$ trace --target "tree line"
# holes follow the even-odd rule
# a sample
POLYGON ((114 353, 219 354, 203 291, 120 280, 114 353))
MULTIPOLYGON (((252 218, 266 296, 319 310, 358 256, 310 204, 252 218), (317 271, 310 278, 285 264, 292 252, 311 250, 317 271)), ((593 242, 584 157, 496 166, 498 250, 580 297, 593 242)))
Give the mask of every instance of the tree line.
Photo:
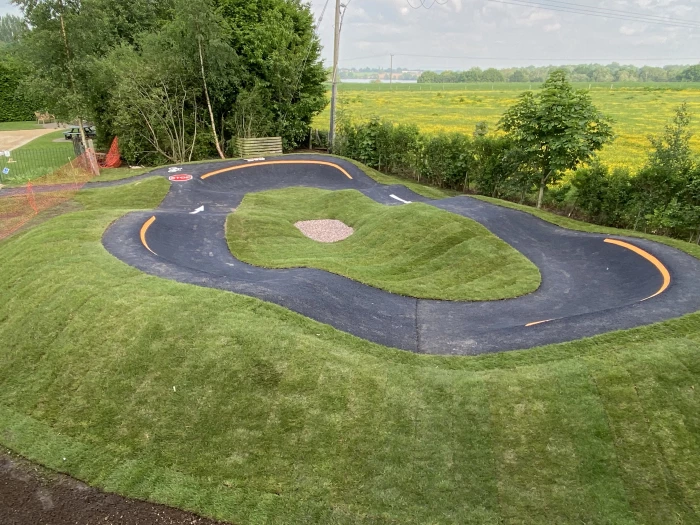
POLYGON ((296 0, 12 0, 23 12, 19 25, 14 17, 1 25, 6 42, 0 49, 0 63, 10 61, 21 67, 22 81, 19 89, 33 102, 35 109, 50 112, 63 121, 90 121, 97 125, 99 143, 106 146, 113 136, 119 136, 122 155, 131 162, 158 164, 224 156, 236 137, 282 135, 285 147, 290 149, 309 136, 310 120, 325 107, 325 71, 319 57, 321 47, 314 30, 313 16, 307 3, 296 0))
POLYGON ((700 161, 690 148, 690 115, 685 104, 678 108, 673 119, 660 134, 649 138, 651 148, 644 166, 636 174, 625 168, 611 169, 597 159, 596 152, 614 139, 612 122, 596 109, 585 91, 572 89, 564 71, 554 71, 538 93, 527 92, 503 115, 495 132, 489 130, 485 122, 478 124, 472 135, 457 133, 422 134, 415 125, 395 124, 377 119, 359 123, 344 122, 339 130, 335 152, 364 163, 382 172, 410 178, 440 187, 540 206, 600 225, 630 229, 671 236, 700 244, 700 161))
POLYGON ((668 65, 663 67, 623 65, 615 63, 609 65, 591 64, 584 64, 578 65, 511 68, 498 69, 494 68, 483 70, 477 66, 466 71, 444 71, 440 72, 424 71, 418 79, 418 83, 459 83, 482 82, 544 82, 550 73, 555 70, 563 70, 567 72, 571 81, 578 82, 700 82, 700 65, 687 66, 677 65, 668 65))

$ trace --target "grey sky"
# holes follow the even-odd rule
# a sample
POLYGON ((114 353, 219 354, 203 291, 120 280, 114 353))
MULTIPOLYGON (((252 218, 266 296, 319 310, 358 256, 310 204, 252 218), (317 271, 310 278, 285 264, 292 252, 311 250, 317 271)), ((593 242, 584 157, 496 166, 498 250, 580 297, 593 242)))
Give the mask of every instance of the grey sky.
MULTIPOLYGON (((389 56, 352 60, 375 55, 403 54, 460 57, 487 57, 491 60, 459 59, 395 56, 394 66, 428 69, 467 69, 474 66, 497 67, 593 62, 608 63, 615 61, 640 65, 657 65, 700 62, 700 29, 693 29, 551 11, 480 0, 446 0, 446 5, 435 5, 430 9, 411 9, 408 2, 418 6, 421 0, 351 0, 343 26, 341 57, 341 67, 389 66, 389 56), (660 57, 668 60, 649 60, 660 57)), ((700 23, 700 0, 565 0, 576 4, 680 19, 700 23)), ((323 56, 330 65, 333 43, 333 10, 334 0, 330 0, 319 31, 324 47, 323 56)), ((311 0, 313 11, 319 17, 326 0, 311 0)))
POLYGON ((20 15, 21 13, 19 9, 10 2, 10 0, 0 0, 0 15, 11 14, 20 15))
MULTIPOLYGON (((435 5, 430 9, 412 9, 408 4, 419 5, 420 0, 350 0, 343 28, 341 62, 342 67, 389 66, 389 54, 484 57, 489 60, 395 56, 393 64, 397 67, 444 69, 467 69, 472 66, 495 67, 593 62, 607 63, 615 61, 640 65, 656 65, 700 62, 700 30, 550 11, 481 0, 447 0, 445 5, 435 5)), ((681 19, 700 23, 700 0, 565 0, 577 4, 681 19)), ((323 57, 330 65, 333 43, 333 8, 335 0, 330 0, 319 31, 324 46, 323 57)), ((0 14, 20 13, 8 0, 0 0, 0 14)), ((311 0, 313 11, 318 19, 326 0, 311 0)))

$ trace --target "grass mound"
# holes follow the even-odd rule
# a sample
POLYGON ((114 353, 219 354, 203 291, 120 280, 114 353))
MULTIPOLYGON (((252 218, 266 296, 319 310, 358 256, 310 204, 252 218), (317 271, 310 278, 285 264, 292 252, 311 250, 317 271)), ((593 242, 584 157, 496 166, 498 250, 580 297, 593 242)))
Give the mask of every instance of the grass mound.
POLYGON ((247 195, 235 213, 229 216, 227 223, 227 240, 232 253, 241 260, 259 266, 270 268, 311 267, 326 270, 395 293, 414 297, 453 300, 493 300, 519 296, 536 290, 540 283, 540 272, 529 260, 474 221, 422 203, 399 206, 383 206, 354 190, 330 191, 308 188, 289 188, 247 195), (294 226, 295 222, 315 219, 337 219, 354 228, 355 233, 343 241, 330 244, 319 243, 306 237, 294 226))
POLYGON ((105 228, 131 208, 156 206, 168 188, 164 179, 151 179, 123 187, 85 192, 78 197, 84 210, 55 218, 0 243, 0 443, 27 457, 113 492, 177 506, 236 523, 434 524, 697 524, 700 506, 700 313, 649 327, 544 348, 469 358, 423 356, 384 348, 340 332, 275 305, 229 293, 172 282, 141 273, 110 256, 100 242, 105 228))

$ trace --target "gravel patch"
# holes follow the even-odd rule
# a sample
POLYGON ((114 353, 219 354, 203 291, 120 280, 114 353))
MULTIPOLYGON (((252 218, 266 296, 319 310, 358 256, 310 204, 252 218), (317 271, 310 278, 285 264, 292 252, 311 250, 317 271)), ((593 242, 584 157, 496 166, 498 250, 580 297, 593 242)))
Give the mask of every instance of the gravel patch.
POLYGON ((323 219, 325 220, 313 220, 296 222, 295 225, 304 235, 316 241, 327 243, 337 242, 347 238, 354 233, 354 229, 348 226, 341 221, 337 220, 323 219))

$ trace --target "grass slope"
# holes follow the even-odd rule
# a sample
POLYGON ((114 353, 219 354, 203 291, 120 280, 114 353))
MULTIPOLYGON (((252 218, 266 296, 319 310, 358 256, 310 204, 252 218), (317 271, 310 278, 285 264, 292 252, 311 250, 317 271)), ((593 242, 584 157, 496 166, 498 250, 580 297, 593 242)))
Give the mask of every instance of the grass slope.
POLYGON ((90 182, 108 182, 126 179, 140 175, 159 168, 158 167, 138 168, 121 167, 119 168, 102 168, 98 177, 93 178, 90 182))
POLYGON ((475 221, 420 203, 398 206, 383 206, 355 190, 331 191, 308 188, 290 188, 246 195, 237 211, 227 219, 227 240, 232 253, 241 260, 259 266, 271 268, 310 267, 326 270, 391 292, 414 297, 453 300, 492 300, 519 296, 536 290, 540 283, 540 272, 530 261, 475 221), (340 220, 355 229, 353 235, 343 241, 334 243, 319 243, 304 236, 294 225, 297 221, 327 218, 340 220))
POLYGON ((342 333, 271 304, 233 294, 176 283, 143 274, 110 256, 99 242, 106 227, 130 208, 155 206, 165 193, 166 182, 158 179, 106 190, 92 190, 79 197, 86 210, 58 217, 0 243, 0 442, 27 457, 106 489, 182 507, 238 523, 511 524, 697 524, 700 514, 700 313, 649 327, 538 349, 469 358, 423 356, 384 348, 342 333))
MULTIPOLYGON (((450 84, 411 84, 379 85, 346 83, 340 85, 338 104, 347 119, 364 120, 377 116, 398 123, 416 124, 422 131, 430 133, 439 131, 472 133, 477 122, 486 121, 493 131, 504 110, 516 102, 520 93, 529 89, 538 90, 540 83, 450 84)), ((690 110, 696 117, 700 114, 700 87, 697 83, 673 84, 642 83, 614 84, 612 89, 609 83, 598 84, 592 83, 590 92, 594 103, 603 113, 613 118, 617 139, 600 152, 600 160, 611 165, 638 168, 643 164, 650 146, 647 136, 660 134, 673 115, 674 110, 683 102, 687 102, 690 110)), ((694 136, 691 143, 694 150, 700 153, 700 118, 695 118, 691 125, 694 136)), ((327 107, 313 122, 319 129, 328 129, 329 111, 327 107)), ((577 88, 588 89, 589 83, 576 83, 577 88)))

